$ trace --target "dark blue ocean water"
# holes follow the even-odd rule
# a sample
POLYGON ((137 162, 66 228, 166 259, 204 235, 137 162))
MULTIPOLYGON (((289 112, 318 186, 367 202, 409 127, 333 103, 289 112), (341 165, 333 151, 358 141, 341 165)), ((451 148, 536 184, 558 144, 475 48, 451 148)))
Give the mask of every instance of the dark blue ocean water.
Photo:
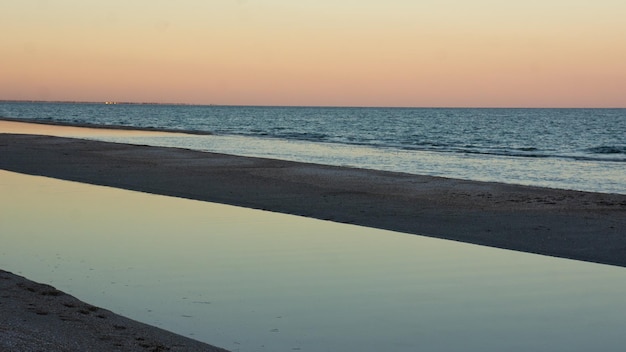
POLYGON ((141 140, 142 143, 175 146, 245 155, 273 157, 293 160, 398 171, 477 180, 492 181, 604 192, 626 193, 626 109, 522 109, 402 108, 267 107, 214 106, 59 103, 38 103, 0 102, 0 116, 84 125, 109 125, 210 132, 213 136, 197 136, 184 139, 141 140))

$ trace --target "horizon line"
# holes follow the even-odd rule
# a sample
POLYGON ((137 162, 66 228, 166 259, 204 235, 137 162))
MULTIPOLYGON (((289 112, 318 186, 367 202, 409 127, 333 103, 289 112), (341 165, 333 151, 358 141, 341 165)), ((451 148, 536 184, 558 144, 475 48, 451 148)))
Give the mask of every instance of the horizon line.
POLYGON ((346 105, 270 105, 248 104, 226 104, 167 102, 147 102, 117 101, 111 100, 107 101, 57 100, 19 99, 0 99, 1 103, 49 103, 72 104, 90 104, 113 105, 158 105, 181 106, 230 107, 266 107, 270 108, 274 107, 311 108, 375 108, 384 109, 382 108, 399 109, 626 109, 626 106, 622 107, 615 106, 613 107, 575 107, 553 106, 548 107, 544 106, 368 106, 346 105))

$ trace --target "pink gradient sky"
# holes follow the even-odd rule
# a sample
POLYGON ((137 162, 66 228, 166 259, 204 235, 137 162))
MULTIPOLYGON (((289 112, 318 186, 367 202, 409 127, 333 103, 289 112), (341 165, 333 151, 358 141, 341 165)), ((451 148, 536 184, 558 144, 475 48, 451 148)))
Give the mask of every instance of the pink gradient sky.
POLYGON ((163 102, 203 104, 265 105, 401 106, 609 107, 626 107, 626 2, 622 0, 528 0, 515 2, 490 0, 246 0, 107 0, 7 0, 0 5, 0 99, 37 100, 163 102))

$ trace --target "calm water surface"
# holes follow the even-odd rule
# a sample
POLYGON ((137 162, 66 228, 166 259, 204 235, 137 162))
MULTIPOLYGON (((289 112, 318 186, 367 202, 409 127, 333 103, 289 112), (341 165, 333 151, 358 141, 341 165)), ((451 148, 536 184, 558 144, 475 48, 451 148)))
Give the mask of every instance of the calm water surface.
POLYGON ((626 341, 623 330, 626 325, 626 269, 495 249, 368 228, 216 204, 159 196, 0 171, 0 267, 38 281, 49 283, 84 300, 138 320, 235 351, 591 351, 622 351, 626 341))

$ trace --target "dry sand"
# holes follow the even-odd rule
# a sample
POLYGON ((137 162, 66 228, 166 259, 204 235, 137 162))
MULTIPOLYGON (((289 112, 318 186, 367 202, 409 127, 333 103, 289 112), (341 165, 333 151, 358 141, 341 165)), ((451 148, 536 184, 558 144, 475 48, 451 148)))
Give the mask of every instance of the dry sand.
MULTIPOLYGON (((0 134, 0 168, 5 170, 165 195, 222 203, 448 239, 477 244, 560 257, 621 266, 626 266, 626 195, 593 193, 451 179, 226 155, 170 148, 139 146, 35 135, 0 134)), ((72 341, 95 341, 101 344, 109 343, 105 336, 122 336, 114 325, 128 326, 110 319, 97 319, 98 311, 86 310, 93 321, 114 324, 104 325, 92 324, 88 336, 77 333, 83 325, 70 319, 63 321, 61 316, 82 317, 74 312, 81 303, 43 314, 48 304, 64 304, 66 295, 35 294, 49 290, 38 287, 31 293, 27 285, 36 285, 6 273, 2 273, 2 299, 0 306, 0 337, 4 342, 8 336, 25 346, 37 346, 39 336, 56 336, 56 326, 72 341), (9 291, 5 287, 13 280, 17 280, 9 291)), ((137 336, 141 335, 152 350, 161 351, 158 343, 175 350, 177 344, 151 338, 161 336, 160 332, 149 335, 131 334, 128 329, 119 350, 136 351, 137 336)), ((52 351, 81 350, 64 347, 68 339, 61 339, 52 351)), ((136 331, 147 331, 145 325, 136 331)))

